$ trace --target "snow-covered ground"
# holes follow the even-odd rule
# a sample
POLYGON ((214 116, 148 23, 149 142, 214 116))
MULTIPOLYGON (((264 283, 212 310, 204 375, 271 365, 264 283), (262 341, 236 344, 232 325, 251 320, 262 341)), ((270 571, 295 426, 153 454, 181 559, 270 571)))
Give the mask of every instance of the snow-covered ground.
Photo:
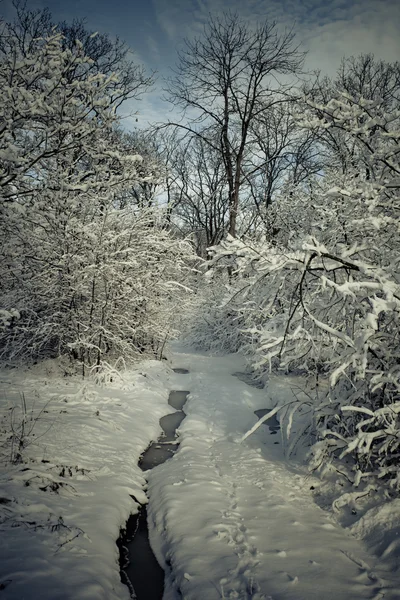
POLYGON ((159 418, 174 410, 167 404, 170 370, 164 363, 149 361, 140 364, 140 369, 126 373, 103 386, 75 377, 60 378, 58 367, 51 362, 26 371, 9 370, 0 372, 0 599, 8 600, 121 600, 130 598, 127 589, 120 581, 116 540, 130 513, 136 513, 138 505, 131 496, 146 503, 144 475, 137 465, 139 456, 152 440, 160 434, 159 418), (21 433, 23 397, 26 403, 25 448, 22 452, 23 463, 11 465, 10 458, 18 451, 9 438, 11 421, 16 435, 21 433))
POLYGON ((353 517, 344 528, 337 522, 342 513, 323 510, 314 500, 319 481, 309 476, 300 462, 285 459, 281 432, 272 435, 267 424, 241 442, 242 437, 257 421, 254 411, 283 403, 291 394, 289 382, 276 378, 265 391, 251 387, 231 374, 244 369, 244 361, 238 356, 218 357, 194 353, 176 345, 169 353, 169 364, 151 361, 140 364, 138 368, 101 385, 74 377, 60 377, 52 362, 23 372, 15 370, 0 372, 1 401, 0 406, 0 598, 7 600, 128 600, 128 589, 120 583, 116 539, 130 512, 136 512, 137 502, 146 502, 145 490, 147 483, 137 464, 140 453, 160 434, 159 418, 174 410, 166 403, 170 389, 191 390, 184 409, 187 415, 179 430, 181 446, 173 459, 145 474, 148 479, 150 537, 156 556, 166 572, 165 600, 263 599, 284 600, 350 600, 371 598, 389 600, 400 599, 400 575, 396 568, 400 509, 398 500, 353 517), (21 433, 22 406, 25 400, 26 412, 22 462, 12 464, 19 450, 9 439, 11 421, 16 438, 21 433), (189 368, 190 374, 174 374, 170 367, 189 368))
POLYGON ((180 449, 172 460, 152 470, 149 476, 149 494, 151 499, 148 509, 151 540, 158 559, 167 572, 165 600, 175 600, 182 596, 186 600, 248 599, 299 600, 354 600, 358 598, 400 598, 400 574, 393 569, 393 563, 379 560, 364 544, 339 525, 332 513, 322 510, 313 500, 312 491, 318 484, 303 470, 290 464, 284 459, 281 434, 272 435, 265 424, 240 444, 240 439, 256 421, 254 410, 271 407, 277 401, 270 395, 279 394, 290 399, 290 388, 277 381, 269 392, 251 387, 231 374, 244 368, 238 356, 213 357, 179 351, 171 354, 174 365, 189 368, 190 374, 177 377, 177 385, 192 392, 184 409, 187 415, 180 428, 180 449))

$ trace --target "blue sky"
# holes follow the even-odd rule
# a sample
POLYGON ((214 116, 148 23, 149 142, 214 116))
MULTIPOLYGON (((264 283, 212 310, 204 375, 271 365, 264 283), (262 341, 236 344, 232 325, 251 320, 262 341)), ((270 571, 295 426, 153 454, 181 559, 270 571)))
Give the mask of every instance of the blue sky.
MULTIPOLYGON (((210 13, 214 14, 227 9, 235 11, 251 24, 267 18, 276 21, 283 27, 295 24, 298 39, 308 51, 306 66, 311 69, 319 69, 332 75, 337 68, 343 55, 372 52, 378 57, 389 61, 400 60, 400 1, 394 0, 178 0, 28 0, 28 6, 32 8, 48 7, 56 20, 70 20, 74 17, 86 17, 88 28, 119 36, 127 42, 135 53, 137 59, 149 69, 159 72, 159 82, 152 95, 131 108, 138 111, 139 122, 144 125, 149 121, 159 121, 167 117, 168 106, 160 101, 162 83, 161 78, 176 61, 176 49, 183 36, 191 36, 200 32, 210 13)), ((0 5, 0 13, 7 18, 11 10, 11 0, 4 0, 0 5)))

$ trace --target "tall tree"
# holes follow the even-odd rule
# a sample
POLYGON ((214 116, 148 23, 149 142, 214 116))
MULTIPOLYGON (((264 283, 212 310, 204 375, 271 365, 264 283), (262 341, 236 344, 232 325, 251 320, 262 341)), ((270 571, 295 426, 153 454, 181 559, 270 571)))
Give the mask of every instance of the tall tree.
POLYGON ((280 34, 275 22, 266 22, 253 29, 235 14, 227 13, 220 17, 211 17, 205 27, 202 37, 193 40, 185 39, 175 74, 168 82, 167 91, 169 101, 184 110, 187 123, 167 123, 198 137, 220 154, 224 168, 229 197, 229 234, 236 236, 237 220, 241 187, 246 179, 246 155, 254 141, 251 128, 252 124, 260 115, 285 100, 285 94, 294 82, 279 83, 277 79, 280 75, 291 76, 299 72, 304 56, 294 43, 294 35, 291 30, 280 34))
POLYGON ((175 174, 174 220, 178 223, 186 234, 191 233, 195 240, 197 252, 202 258, 207 258, 207 248, 220 242, 226 231, 228 224, 228 196, 223 163, 220 155, 200 138, 194 138, 179 146, 173 162, 170 166, 175 174))

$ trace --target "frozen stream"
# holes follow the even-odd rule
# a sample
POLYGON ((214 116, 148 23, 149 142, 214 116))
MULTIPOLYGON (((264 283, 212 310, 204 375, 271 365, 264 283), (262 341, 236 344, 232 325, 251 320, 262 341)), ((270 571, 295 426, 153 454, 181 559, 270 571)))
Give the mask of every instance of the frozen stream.
MULTIPOLYGON (((150 546, 147 522, 147 507, 143 505, 138 514, 131 516, 127 523, 125 535, 119 540, 121 576, 122 581, 129 587, 132 597, 138 600, 162 600, 164 588, 164 571, 159 565, 150 546)), ((143 471, 147 471, 163 463, 174 455, 179 445, 177 441, 177 429, 186 416, 183 410, 189 391, 170 391, 168 402, 177 412, 165 416, 160 419, 160 423, 163 433, 157 441, 151 443, 140 459, 139 466, 143 471)), ((177 373, 183 374, 188 373, 187 369, 173 369, 177 373)))

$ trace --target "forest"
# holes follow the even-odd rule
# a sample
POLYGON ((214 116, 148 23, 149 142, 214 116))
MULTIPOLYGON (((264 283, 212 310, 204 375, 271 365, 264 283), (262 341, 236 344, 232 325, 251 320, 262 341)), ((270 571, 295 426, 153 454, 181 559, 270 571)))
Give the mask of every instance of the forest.
MULTIPOLYGON (((244 356, 253 382, 263 388, 273 375, 302 378, 305 392, 273 408, 286 432, 288 457, 304 439, 309 446, 307 465, 313 475, 340 474, 351 485, 347 500, 381 487, 389 499, 397 498, 400 488, 400 283, 399 279, 400 107, 400 63, 388 63, 369 54, 344 57, 334 78, 305 70, 305 55, 294 31, 267 20, 252 28, 234 12, 210 17, 201 35, 184 40, 170 75, 162 81, 163 92, 172 109, 170 119, 127 130, 123 112, 148 94, 158 77, 136 62, 123 40, 89 30, 83 21, 55 23, 48 9, 33 10, 16 3, 14 21, 0 21, 0 362, 6 370, 61 360, 65 373, 105 382, 144 359, 162 360, 171 339, 182 339, 197 351, 244 356), (298 412, 307 416, 300 429, 292 426, 298 412)), ((13 466, 25 461, 26 418, 4 425, 2 455, 13 466)))

